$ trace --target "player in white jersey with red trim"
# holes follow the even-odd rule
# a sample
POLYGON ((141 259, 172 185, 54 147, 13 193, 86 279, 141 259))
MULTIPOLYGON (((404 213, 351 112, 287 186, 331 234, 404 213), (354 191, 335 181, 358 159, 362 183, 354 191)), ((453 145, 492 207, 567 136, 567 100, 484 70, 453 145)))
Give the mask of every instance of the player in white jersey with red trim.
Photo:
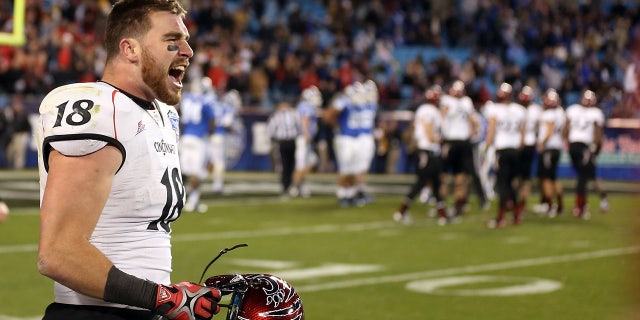
POLYGON ((497 161, 496 184, 499 197, 498 213, 495 219, 489 221, 487 226, 491 228, 497 228, 506 226, 506 211, 513 211, 513 224, 519 224, 522 218, 521 213, 515 206, 517 196, 516 181, 520 174, 520 154, 523 143, 523 135, 526 111, 522 105, 512 102, 512 86, 507 83, 502 83, 496 93, 496 101, 486 103, 484 112, 488 122, 488 130, 484 148, 495 147, 497 161))
POLYGON ((441 136, 442 116, 439 107, 439 102, 442 92, 441 86, 433 86, 425 91, 425 96, 426 102, 420 105, 416 111, 414 117, 413 122, 414 132, 413 137, 416 143, 417 150, 416 179, 400 206, 393 216, 394 220, 398 222, 410 223, 412 220, 408 210, 417 195, 429 184, 432 190, 435 190, 434 195, 439 225, 444 225, 450 223, 451 219, 446 215, 446 207, 442 196, 441 189, 442 160, 440 156, 441 145, 441 136))
POLYGON ((562 186, 557 179, 557 170, 560 157, 564 144, 564 134, 566 118, 565 113, 561 105, 560 98, 557 92, 553 89, 548 89, 543 96, 543 107, 544 109, 539 118, 539 128, 537 140, 537 150, 539 154, 537 170, 539 178, 541 182, 542 204, 535 208, 537 212, 545 214, 552 218, 563 212, 563 193, 562 186))
POLYGON ((170 0, 122 0, 114 5, 106 21, 105 44, 107 55, 103 78, 100 82, 71 84, 54 89, 41 102, 39 127, 35 130, 39 156, 40 192, 40 238, 38 256, 38 271, 54 280, 54 302, 48 306, 43 319, 54 320, 107 319, 150 319, 156 316, 172 319, 210 319, 219 309, 220 291, 188 282, 172 283, 170 277, 172 265, 170 223, 180 216, 185 197, 178 154, 179 118, 174 106, 180 102, 183 78, 193 52, 188 43, 189 33, 183 21, 186 12, 178 2, 170 0))
POLYGON ((519 193, 516 205, 517 210, 523 211, 526 206, 527 200, 531 193, 531 178, 534 160, 537 152, 536 147, 538 127, 539 118, 543 110, 541 106, 534 102, 534 93, 532 88, 528 86, 524 86, 521 90, 518 97, 520 104, 526 108, 526 112, 524 132, 523 145, 521 153, 520 165, 520 184, 519 193))
MULTIPOLYGON (((454 182, 454 212, 456 216, 462 215, 466 203, 468 188, 468 179, 474 169, 473 154, 471 138, 476 135, 479 127, 478 120, 473 114, 476 112, 471 99, 465 94, 465 84, 460 80, 456 80, 451 86, 449 90, 449 95, 446 95, 441 98, 441 107, 443 115, 442 138, 443 138, 442 153, 445 174, 453 176, 454 182)), ((445 198, 448 193, 448 187, 446 181, 443 185, 445 198)))
POLYGON ((292 185, 289 191, 290 195, 294 197, 299 196, 306 197, 310 197, 310 191, 304 184, 306 177, 313 167, 317 162, 317 156, 313 150, 313 141, 318 129, 318 111, 322 103, 322 96, 320 90, 314 85, 304 89, 299 102, 296 107, 296 109, 300 117, 302 130, 302 134, 296 138, 295 157, 295 167, 293 177, 292 185))
MULTIPOLYGON (((573 209, 573 213, 577 218, 590 219, 590 213, 587 207, 588 181, 596 179, 595 166, 595 161, 598 153, 601 147, 604 122, 604 115, 601 110, 597 107, 597 98, 595 93, 590 90, 585 90, 582 96, 581 103, 569 106, 566 111, 567 121, 567 138, 572 165, 577 174, 575 207, 573 209)), ((602 193, 601 198, 606 201, 606 193, 602 193)))

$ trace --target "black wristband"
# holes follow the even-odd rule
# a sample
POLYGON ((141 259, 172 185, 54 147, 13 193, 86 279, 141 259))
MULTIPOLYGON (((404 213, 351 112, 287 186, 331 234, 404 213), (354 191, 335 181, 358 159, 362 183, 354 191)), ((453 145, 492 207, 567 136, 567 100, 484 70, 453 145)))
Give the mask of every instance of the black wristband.
POLYGON ((151 281, 141 279, 126 273, 120 270, 113 265, 109 271, 104 293, 104 301, 111 302, 153 310, 155 307, 158 285, 151 281))

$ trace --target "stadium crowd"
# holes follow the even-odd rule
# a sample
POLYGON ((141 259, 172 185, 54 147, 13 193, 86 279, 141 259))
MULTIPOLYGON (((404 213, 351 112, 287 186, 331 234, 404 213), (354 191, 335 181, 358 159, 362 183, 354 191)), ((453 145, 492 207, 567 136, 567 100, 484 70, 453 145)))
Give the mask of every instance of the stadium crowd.
MULTIPOLYGON (((584 89, 594 90, 607 117, 637 117, 640 113, 640 95, 637 88, 640 78, 640 6, 626 0, 578 1, 522 0, 458 0, 453 7, 450 1, 438 0, 431 1, 287 0, 270 1, 252 0, 184 0, 190 14, 186 22, 191 34, 191 44, 196 53, 189 69, 188 79, 211 78, 213 86, 220 92, 236 89, 242 94, 243 108, 272 108, 281 100, 296 100, 304 88, 314 85, 319 88, 325 101, 354 81, 375 80, 379 90, 381 111, 413 107, 427 87, 434 84, 447 85, 455 79, 463 79, 477 107, 491 98, 500 82, 511 83, 516 90, 528 84, 539 94, 547 88, 555 88, 567 105, 577 100, 584 89), (400 58, 397 53, 406 47, 441 48, 443 53, 432 60, 421 55, 400 58), (471 53, 463 59, 446 53, 458 49, 467 49, 471 53)), ((19 47, 0 45, 0 107, 5 118, 13 119, 12 105, 24 103, 27 110, 33 110, 43 95, 55 87, 78 81, 94 81, 100 78, 105 57, 101 42, 104 19, 110 8, 111 1, 55 0, 27 0, 25 31, 27 43, 19 47)), ((6 33, 11 31, 12 12, 6 3, 0 12, 0 25, 6 33)), ((3 148, 12 140, 13 130, 10 119, 1 139, 3 148)))

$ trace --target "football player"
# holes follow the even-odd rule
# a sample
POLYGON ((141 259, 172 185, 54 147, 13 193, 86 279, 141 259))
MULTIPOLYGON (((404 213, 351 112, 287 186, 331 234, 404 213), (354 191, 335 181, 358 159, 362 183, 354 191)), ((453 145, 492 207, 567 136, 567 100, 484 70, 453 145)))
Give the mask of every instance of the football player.
POLYGON ((439 107, 439 101, 443 90, 437 85, 431 87, 425 91, 426 103, 420 105, 415 113, 413 121, 413 138, 415 139, 417 148, 416 179, 397 211, 393 214, 393 219, 398 222, 411 223, 411 217, 408 210, 415 198, 423 189, 428 184, 430 184, 431 190, 435 190, 434 195, 439 225, 449 224, 451 220, 446 213, 446 207, 441 192, 441 186, 442 160, 440 156, 441 132, 442 118, 439 107))
POLYGON ((335 97, 329 107, 323 115, 325 122, 333 126, 335 131, 334 136, 334 149, 338 170, 338 187, 336 191, 338 202, 341 207, 347 207, 355 203, 357 175, 359 172, 359 154, 358 137, 360 133, 360 106, 364 104, 365 100, 361 90, 355 90, 357 83, 346 86, 344 90, 335 97))
POLYGON ((542 112, 542 107, 533 101, 534 95, 533 89, 529 86, 524 86, 521 90, 518 97, 520 104, 526 108, 527 112, 525 122, 523 142, 523 147, 521 153, 520 168, 520 186, 518 198, 516 205, 516 210, 523 211, 526 206, 526 202, 531 193, 531 177, 533 166, 533 162, 536 156, 536 146, 538 126, 539 117, 542 112))
POLYGON ((363 104, 359 107, 360 131, 358 136, 359 156, 358 163, 359 163, 356 176, 356 194, 355 198, 356 204, 361 206, 372 201, 372 197, 366 192, 367 180, 368 173, 375 154, 375 144, 374 131, 376 123, 376 119, 379 97, 376 83, 372 80, 368 80, 360 85, 356 83, 356 90, 360 91, 363 98, 363 104))
POLYGON ((519 224, 522 218, 521 211, 514 207, 516 200, 516 185, 520 170, 520 152, 522 144, 526 110, 522 105, 512 102, 512 86, 507 83, 502 83, 496 93, 496 101, 487 103, 484 111, 488 121, 488 128, 485 148, 495 147, 497 160, 496 185, 499 197, 498 215, 487 223, 488 228, 500 228, 506 225, 505 214, 509 211, 513 211, 513 224, 519 224))
POLYGON ((566 111, 567 121, 567 140, 569 143, 569 152, 572 164, 577 176, 575 205, 573 209, 574 216, 589 220, 590 214, 587 205, 587 187, 589 180, 596 180, 596 189, 601 192, 601 209, 606 210, 607 208, 606 193, 602 192, 596 178, 595 161, 598 153, 601 147, 602 142, 604 119, 604 115, 601 110, 597 107, 597 98, 595 93, 590 90, 585 90, 582 96, 580 104, 574 104, 568 107, 566 111))
MULTIPOLYGON (((451 86, 449 90, 449 94, 442 97, 441 101, 441 105, 443 117, 442 132, 443 143, 442 148, 442 155, 445 174, 452 175, 454 180, 454 206, 453 211, 456 216, 462 216, 466 202, 468 189, 468 178, 474 169, 472 145, 470 139, 477 134, 479 125, 477 118, 472 115, 475 111, 472 100, 466 95, 464 82, 460 80, 456 80, 451 86)), ((445 197, 448 193, 448 187, 446 183, 443 183, 443 190, 445 197)), ((449 176, 446 180, 450 180, 449 176)))
POLYGON ((558 94, 554 89, 548 89, 543 96, 543 111, 540 116, 539 121, 539 127, 537 139, 537 152, 539 153, 537 170, 541 185, 543 202, 535 207, 535 211, 553 218, 562 213, 563 209, 563 193, 562 186, 557 179, 557 172, 558 164, 564 143, 563 137, 565 128, 566 117, 558 94))
POLYGON ((172 283, 171 223, 180 217, 184 203, 185 193, 178 154, 179 118, 176 108, 182 97, 183 79, 193 51, 188 42, 190 33, 184 22, 186 12, 177 0, 122 0, 115 3, 107 18, 104 43, 107 57, 102 80, 98 82, 69 84, 54 89, 41 101, 39 127, 35 130, 38 149, 40 184, 40 237, 38 251, 38 271, 56 282, 53 287, 54 302, 47 307, 43 319, 50 320, 110 319, 209 319, 219 311, 220 290, 189 282, 172 283))
POLYGON ((226 156, 226 144, 227 136, 232 132, 234 122, 242 105, 241 96, 237 90, 233 89, 226 92, 222 97, 220 101, 213 106, 215 123, 215 128, 213 133, 210 137, 209 146, 210 170, 213 174, 213 190, 215 193, 222 194, 224 190, 224 177, 227 169, 226 156))
POLYGON ((211 87, 211 79, 204 76, 201 80, 195 79, 190 85, 190 91, 185 93, 179 108, 180 115, 181 135, 179 147, 180 163, 182 168, 182 172, 188 185, 186 202, 184 209, 189 212, 194 211, 203 212, 207 210, 206 205, 200 203, 200 198, 201 192, 200 188, 201 182, 207 175, 207 144, 208 138, 214 127, 214 118, 212 106, 215 102, 215 95, 209 90, 211 87))
POLYGON ((300 100, 296 107, 296 109, 301 119, 302 133, 296 140, 295 163, 295 168, 292 187, 289 190, 291 196, 296 197, 296 196, 309 197, 310 193, 308 189, 304 185, 305 178, 317 161, 317 156, 313 150, 314 149, 312 143, 318 129, 318 113, 319 109, 322 104, 322 94, 316 86, 311 86, 303 90, 300 100))

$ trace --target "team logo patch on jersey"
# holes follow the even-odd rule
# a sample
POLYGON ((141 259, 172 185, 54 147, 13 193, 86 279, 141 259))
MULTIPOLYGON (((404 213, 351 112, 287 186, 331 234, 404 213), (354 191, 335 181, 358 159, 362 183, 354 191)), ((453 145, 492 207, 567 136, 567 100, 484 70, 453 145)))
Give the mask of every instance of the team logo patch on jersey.
POLYGON ((144 121, 139 121, 137 125, 138 128, 137 129, 136 135, 142 132, 146 129, 146 125, 142 122, 144 121))
POLYGON ((167 117, 169 120, 174 131, 179 132, 179 117, 177 113, 172 110, 169 110, 167 113, 167 117))

